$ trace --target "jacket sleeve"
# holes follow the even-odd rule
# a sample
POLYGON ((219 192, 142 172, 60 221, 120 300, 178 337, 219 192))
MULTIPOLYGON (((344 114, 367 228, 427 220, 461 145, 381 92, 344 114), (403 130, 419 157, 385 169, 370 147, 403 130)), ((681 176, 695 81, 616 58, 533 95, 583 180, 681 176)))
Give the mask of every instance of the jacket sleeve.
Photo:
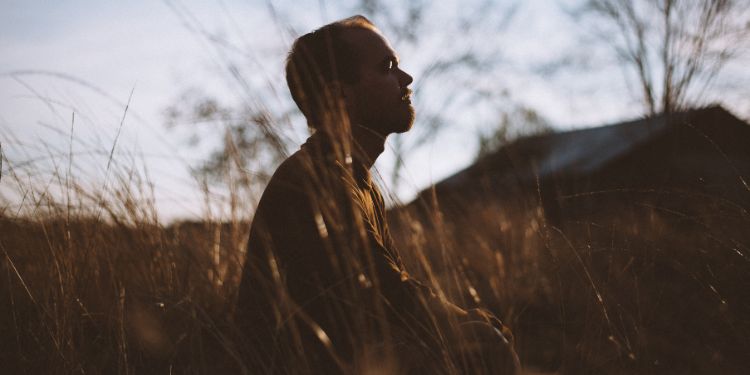
POLYGON ((380 284, 379 292, 384 298, 396 320, 402 323, 402 326, 417 330, 418 337, 426 337, 425 331, 432 331, 432 325, 451 318, 456 319, 466 314, 464 310, 441 298, 429 287, 410 276, 404 267, 389 231, 386 219, 384 202, 382 196, 375 186, 372 191, 373 210, 377 219, 368 223, 370 250, 380 284))

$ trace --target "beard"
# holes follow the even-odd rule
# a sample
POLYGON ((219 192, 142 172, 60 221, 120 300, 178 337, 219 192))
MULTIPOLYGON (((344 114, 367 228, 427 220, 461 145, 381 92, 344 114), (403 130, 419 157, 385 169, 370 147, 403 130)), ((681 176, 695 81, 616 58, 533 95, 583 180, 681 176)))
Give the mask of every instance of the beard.
POLYGON ((352 120, 361 124, 375 132, 383 136, 395 133, 405 133, 411 129, 415 120, 416 113, 412 104, 407 101, 399 100, 385 109, 377 109, 373 107, 368 108, 364 113, 360 112, 361 116, 357 116, 352 120))
POLYGON ((396 106, 391 110, 383 113, 385 116, 380 126, 384 128, 384 135, 395 133, 399 134, 407 132, 412 128, 416 114, 413 105, 409 102, 399 101, 397 106, 396 106))
POLYGON ((407 103, 406 109, 404 113, 399 120, 399 124, 395 125, 394 133, 405 133, 411 129, 415 120, 416 114, 415 109, 411 103, 407 103))

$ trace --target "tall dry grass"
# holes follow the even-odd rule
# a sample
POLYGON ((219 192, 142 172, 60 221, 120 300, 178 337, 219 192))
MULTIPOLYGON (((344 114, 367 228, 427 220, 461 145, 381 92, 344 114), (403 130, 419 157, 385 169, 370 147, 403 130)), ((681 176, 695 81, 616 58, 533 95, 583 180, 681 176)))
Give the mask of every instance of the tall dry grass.
POLYGON ((227 221, 217 221, 208 209, 202 221, 167 224, 161 220, 156 204, 152 182, 132 157, 117 158, 110 152, 103 184, 92 183, 76 175, 72 153, 54 160, 51 173, 35 163, 4 159, 2 183, 6 193, 21 200, 4 200, 0 220, 3 280, 0 292, 3 302, 1 322, 3 373, 207 373, 220 368, 243 369, 229 335, 233 332, 230 320, 249 226, 238 214, 240 197, 233 195, 227 221))
MULTIPOLYGON (((527 366, 569 373, 739 373, 747 370, 750 326, 750 264, 748 253, 750 218, 745 207, 719 197, 701 196, 692 193, 654 194, 611 192, 596 202, 605 210, 586 212, 560 225, 549 224, 537 193, 532 192, 508 202, 489 196, 442 197, 428 194, 412 205, 392 210, 392 227, 409 270, 451 300, 467 307, 484 306, 499 314, 514 329, 520 355, 527 366)), ((108 194, 88 190, 64 171, 57 171, 64 195, 50 193, 49 188, 25 184, 12 160, 5 160, 3 184, 15 185, 34 208, 33 214, 15 214, 6 201, 0 223, 3 281, 1 291, 2 366, 9 373, 241 373, 247 369, 239 343, 243 340, 232 318, 249 225, 239 214, 222 221, 207 216, 204 221, 166 224, 159 220, 147 179, 137 176, 133 168, 112 168, 108 194)), ((231 201, 238 213, 247 197, 235 196, 231 201)))

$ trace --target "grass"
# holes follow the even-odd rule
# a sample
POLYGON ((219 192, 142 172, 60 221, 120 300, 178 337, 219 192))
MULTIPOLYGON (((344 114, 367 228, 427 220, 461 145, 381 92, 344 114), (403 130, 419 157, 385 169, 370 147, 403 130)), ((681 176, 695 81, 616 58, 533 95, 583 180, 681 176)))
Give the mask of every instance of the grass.
MULTIPOLYGON (((748 332, 750 269, 747 256, 750 218, 747 209, 721 197, 674 191, 667 194, 611 191, 598 195, 583 195, 572 206, 577 210, 555 227, 548 223, 538 198, 531 192, 504 200, 497 195, 473 197, 469 194, 443 200, 444 217, 451 217, 450 223, 439 226, 431 225, 423 242, 411 241, 412 248, 432 249, 447 244, 449 256, 455 259, 450 269, 458 269, 462 277, 452 277, 453 297, 471 301, 474 289, 494 311, 501 311, 516 332, 519 353, 525 363, 550 370, 560 369, 566 373, 740 373, 747 371, 748 332), (593 202, 598 211, 586 209, 593 202)), ((423 216, 424 209, 410 207, 405 214, 407 222, 423 216)), ((410 236, 408 230, 401 233, 402 242, 410 236)), ((435 205, 428 205, 427 212, 434 210, 435 205)))
MULTIPOLYGON (((688 193, 664 195, 613 192, 597 196, 597 204, 608 209, 580 212, 557 226, 548 223, 536 193, 528 192, 508 202, 488 197, 433 197, 392 211, 392 228, 406 263, 413 273, 462 306, 484 306, 499 314, 515 331, 518 351, 526 367, 566 373, 744 373, 750 366, 747 354, 750 350, 750 263, 748 256, 750 217, 745 208, 722 199, 688 193)), ((36 185, 24 184, 12 161, 5 160, 7 171, 3 183, 15 184, 35 209, 32 214, 13 213, 7 203, 0 218, 2 283, 0 289, 1 361, 7 373, 240 373, 248 371, 240 354, 241 337, 232 318, 249 224, 237 214, 234 220, 163 223, 158 218, 146 179, 135 178, 133 169, 112 168, 109 195, 88 191, 60 170, 55 173, 64 193, 61 198, 36 185)), ((233 211, 241 211, 243 199, 235 196, 233 211)))

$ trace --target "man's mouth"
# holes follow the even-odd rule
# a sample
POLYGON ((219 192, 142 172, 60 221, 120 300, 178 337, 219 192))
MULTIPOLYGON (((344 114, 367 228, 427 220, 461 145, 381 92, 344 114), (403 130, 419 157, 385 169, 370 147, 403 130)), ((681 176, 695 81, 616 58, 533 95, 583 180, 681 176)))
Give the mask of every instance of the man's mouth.
POLYGON ((409 103, 411 103, 411 100, 412 90, 408 89, 406 90, 405 90, 401 98, 402 101, 409 103))

